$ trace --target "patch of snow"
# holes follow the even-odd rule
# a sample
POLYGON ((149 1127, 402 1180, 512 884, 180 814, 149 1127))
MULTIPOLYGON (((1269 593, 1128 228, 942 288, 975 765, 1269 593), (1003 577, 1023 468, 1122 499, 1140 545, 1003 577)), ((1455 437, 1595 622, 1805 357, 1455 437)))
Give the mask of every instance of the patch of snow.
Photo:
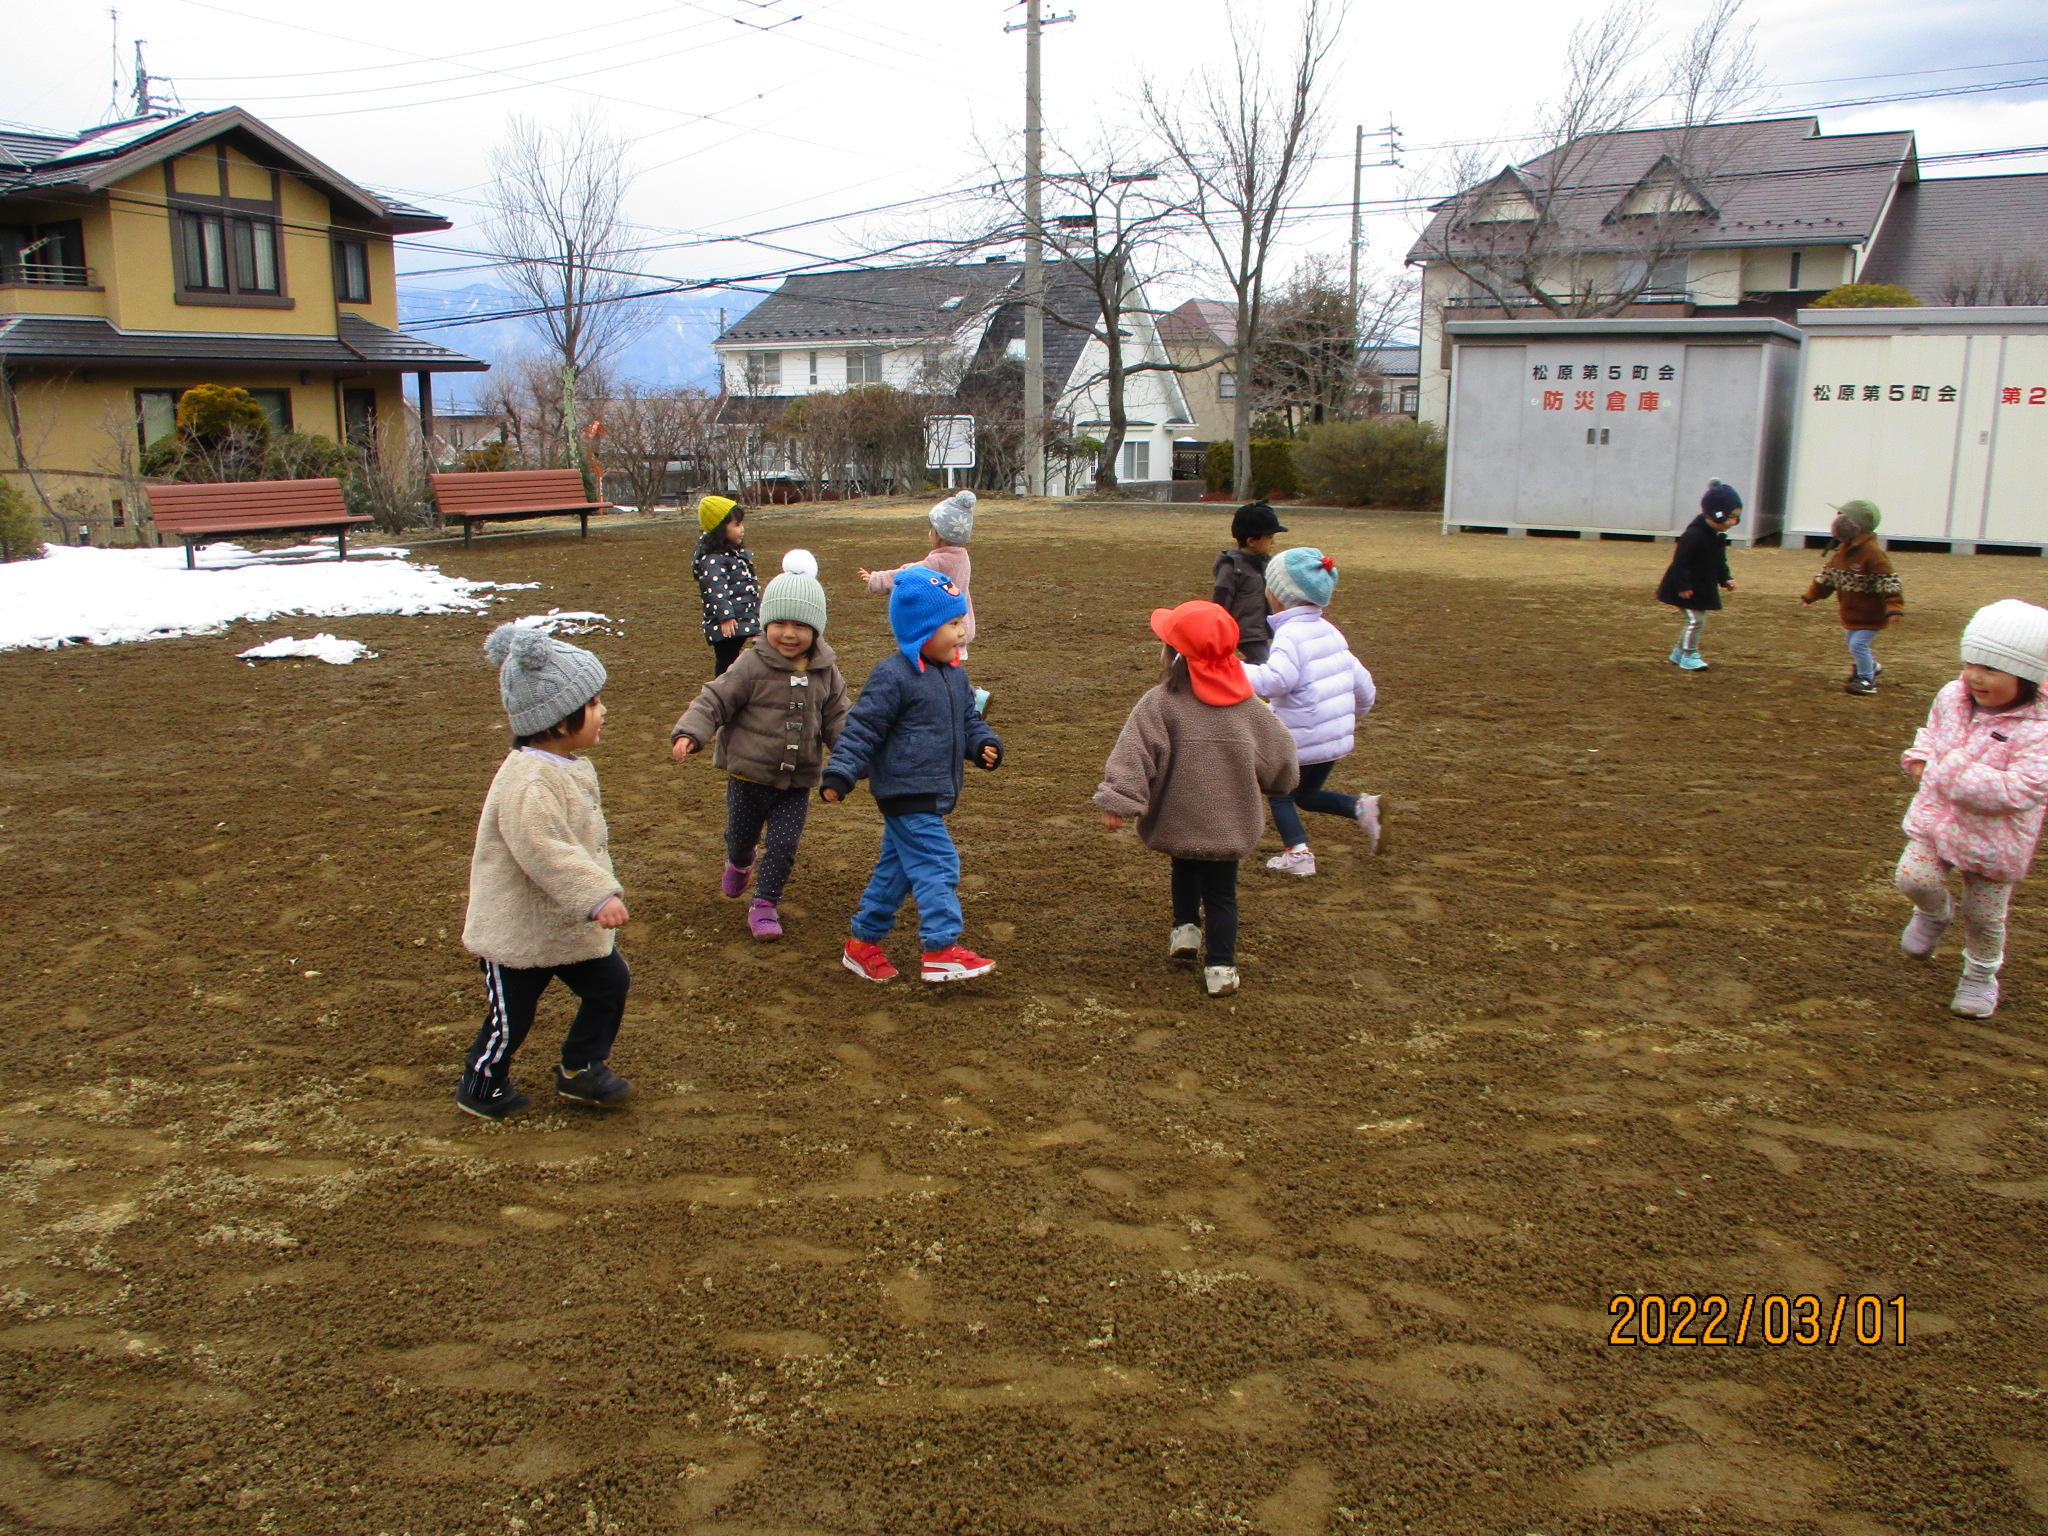
POLYGON ((337 665, 348 665, 359 659, 376 659, 377 655, 362 642, 354 640, 343 640, 323 631, 303 640, 288 636, 238 653, 239 658, 249 660, 252 666, 257 659, 310 658, 337 665))
POLYGON ((346 562, 336 560, 332 545, 310 545, 260 557, 233 543, 202 546, 197 570, 186 571, 184 549, 75 547, 50 544, 45 559, 0 565, 0 650, 27 648, 53 649, 72 644, 114 644, 219 632, 236 621, 262 622, 283 616, 346 617, 374 614, 416 615, 482 611, 494 599, 501 584, 444 575, 435 567, 413 563, 402 549, 352 550, 346 562))
POLYGON ((547 634, 572 636, 598 632, 610 635, 617 633, 607 615, 593 611, 565 611, 551 608, 546 614, 523 616, 510 621, 519 627, 535 629, 547 634))

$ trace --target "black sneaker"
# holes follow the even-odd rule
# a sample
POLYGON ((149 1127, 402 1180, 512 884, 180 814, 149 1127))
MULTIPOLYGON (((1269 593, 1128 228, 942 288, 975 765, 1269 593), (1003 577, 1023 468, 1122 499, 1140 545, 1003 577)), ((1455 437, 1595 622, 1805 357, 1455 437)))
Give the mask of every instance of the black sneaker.
POLYGON ((455 1096, 459 1108, 473 1115, 490 1120, 501 1120, 527 1107, 529 1099, 525 1093, 508 1085, 502 1086, 492 1096, 479 1095, 460 1083, 455 1096))
POLYGON ((554 1073, 557 1095, 579 1102, 609 1106, 624 1102, 631 1090, 630 1082, 614 1072, 602 1060, 571 1073, 558 1064, 554 1073))
POLYGON ((1855 696, 1871 696, 1876 694, 1878 690, 1875 680, 1852 676, 1849 681, 1845 683, 1843 691, 1847 694, 1855 696))

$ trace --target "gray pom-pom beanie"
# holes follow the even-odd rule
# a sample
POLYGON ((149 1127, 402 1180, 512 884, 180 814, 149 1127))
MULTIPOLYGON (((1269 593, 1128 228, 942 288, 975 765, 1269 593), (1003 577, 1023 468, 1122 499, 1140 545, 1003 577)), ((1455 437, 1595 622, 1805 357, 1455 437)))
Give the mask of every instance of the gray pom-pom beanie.
POLYGON ((593 653, 528 626, 508 622, 495 628, 483 643, 486 657, 499 671, 501 698, 514 735, 530 738, 547 732, 601 692, 607 680, 606 668, 593 653))

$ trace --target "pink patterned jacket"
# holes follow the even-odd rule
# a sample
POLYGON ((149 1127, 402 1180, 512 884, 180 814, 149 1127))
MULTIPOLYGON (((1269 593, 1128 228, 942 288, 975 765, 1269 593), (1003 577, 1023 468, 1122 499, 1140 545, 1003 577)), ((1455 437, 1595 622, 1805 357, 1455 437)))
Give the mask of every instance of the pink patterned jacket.
POLYGON ((1929 844, 1941 860, 1965 872, 2001 882, 2016 883, 2029 872, 2048 807, 2048 693, 2028 705, 1998 712, 1977 709, 1959 678, 1943 687, 1901 763, 1926 765, 1902 826, 1909 837, 1929 844))

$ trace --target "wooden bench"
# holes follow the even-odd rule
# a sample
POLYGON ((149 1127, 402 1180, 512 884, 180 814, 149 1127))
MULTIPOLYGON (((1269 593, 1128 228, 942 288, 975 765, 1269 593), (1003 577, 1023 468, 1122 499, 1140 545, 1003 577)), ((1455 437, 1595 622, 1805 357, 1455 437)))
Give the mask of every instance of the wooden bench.
POLYGON ((442 517, 462 521, 465 546, 470 545, 474 527, 488 520, 514 520, 572 513, 578 516, 582 536, 587 538, 589 515, 613 509, 611 503, 587 501, 580 472, 572 468, 531 470, 439 473, 429 476, 442 517))
POLYGON ((347 528, 372 522, 370 516, 350 513, 344 501, 339 480, 331 477, 274 481, 151 484, 147 490, 150 514, 160 536, 169 531, 184 540, 188 569, 195 568, 195 545, 203 536, 298 531, 335 533, 339 558, 345 560, 347 528))

